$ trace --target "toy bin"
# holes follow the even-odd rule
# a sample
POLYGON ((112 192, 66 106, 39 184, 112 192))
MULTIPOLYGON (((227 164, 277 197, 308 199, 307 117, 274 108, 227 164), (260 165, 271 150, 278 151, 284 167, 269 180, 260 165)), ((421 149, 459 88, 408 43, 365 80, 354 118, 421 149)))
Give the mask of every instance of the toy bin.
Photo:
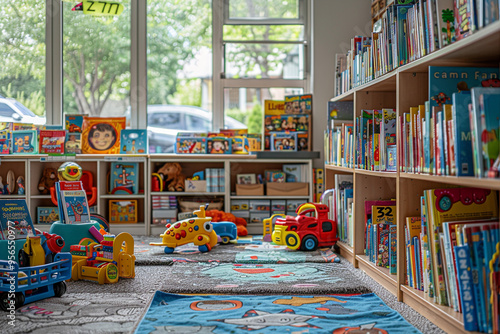
POLYGON ((13 290, 15 292, 14 299, 16 308, 28 303, 55 296, 60 298, 66 291, 66 284, 64 281, 71 278, 72 262, 71 254, 67 253, 57 253, 54 258, 54 262, 38 266, 20 268, 16 262, 9 264, 9 261, 0 260, 0 309, 7 312, 10 308, 9 297, 13 290))
POLYGON ((262 184, 236 184, 236 195, 239 196, 263 196, 264 194, 264 185, 262 184))
POLYGON ((301 182, 288 182, 282 183, 274 182, 267 182, 267 195, 270 196, 309 196, 309 183, 301 182))

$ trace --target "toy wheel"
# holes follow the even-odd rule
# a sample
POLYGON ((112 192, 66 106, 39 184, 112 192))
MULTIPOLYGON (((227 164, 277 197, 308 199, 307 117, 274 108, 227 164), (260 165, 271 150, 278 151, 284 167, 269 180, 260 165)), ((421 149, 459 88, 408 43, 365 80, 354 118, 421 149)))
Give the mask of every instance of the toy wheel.
POLYGON ((18 254, 18 259, 19 267, 29 267, 29 257, 27 253, 22 249, 21 249, 18 254))
POLYGON ((206 252, 210 251, 211 249, 210 245, 208 244, 204 244, 206 245, 202 245, 198 247, 199 251, 203 253, 206 252))
MULTIPOLYGON (((9 301, 9 293, 7 292, 3 292, 0 296, 0 308, 4 311, 8 311, 9 309, 10 302, 9 301)), ((16 294, 15 292, 15 297, 14 301, 16 309, 20 307, 24 304, 25 300, 25 296, 21 292, 17 292, 16 294)))
POLYGON ((174 252, 174 248, 166 247, 165 246, 164 252, 167 254, 172 254, 174 252))
POLYGON ((61 297, 66 292, 67 288, 66 282, 62 281, 60 282, 55 283, 53 287, 55 296, 57 297, 61 297))
POLYGON ((316 237, 312 235, 308 235, 303 238, 301 246, 301 250, 308 251, 313 251, 317 249, 318 245, 318 241, 316 237))
POLYGON ((288 248, 295 250, 299 248, 300 244, 300 238, 297 233, 292 231, 293 232, 289 232, 285 237, 285 242, 288 248))
POLYGON ((230 242, 230 238, 228 236, 225 236, 221 237, 221 240, 223 244, 228 244, 230 242))

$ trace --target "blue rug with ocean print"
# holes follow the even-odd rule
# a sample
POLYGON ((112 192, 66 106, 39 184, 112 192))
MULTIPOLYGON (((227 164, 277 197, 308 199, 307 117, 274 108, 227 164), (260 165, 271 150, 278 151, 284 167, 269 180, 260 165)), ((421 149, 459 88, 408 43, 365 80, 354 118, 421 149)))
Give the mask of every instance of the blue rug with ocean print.
POLYGON ((139 334, 154 333, 254 333, 324 333, 340 334, 355 333, 392 334, 396 333, 415 334, 421 332, 411 325, 398 313, 387 306, 379 297, 372 293, 359 295, 274 296, 244 295, 176 295, 157 291, 144 317, 139 324, 135 333, 139 334))

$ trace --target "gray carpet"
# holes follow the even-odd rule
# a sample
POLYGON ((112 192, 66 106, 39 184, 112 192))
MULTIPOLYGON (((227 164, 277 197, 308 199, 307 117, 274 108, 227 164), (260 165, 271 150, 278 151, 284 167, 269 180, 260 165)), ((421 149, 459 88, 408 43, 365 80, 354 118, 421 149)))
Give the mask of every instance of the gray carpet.
POLYGON ((164 247, 158 246, 151 246, 149 242, 160 242, 162 238, 141 236, 135 238, 135 246, 136 266, 149 265, 169 265, 175 262, 210 262, 233 263, 300 263, 307 262, 320 263, 340 261, 330 249, 319 249, 313 252, 298 252, 289 250, 286 246, 273 245, 269 243, 251 244, 242 243, 222 245, 217 245, 209 252, 203 253, 199 252, 197 247, 193 244, 189 244, 177 247, 173 254, 164 254, 164 247))
MULTIPOLYGON (((106 333, 130 333, 142 317, 155 291, 160 290, 170 292, 171 287, 175 286, 176 282, 171 275, 173 268, 188 268, 192 263, 184 264, 177 263, 173 266, 136 266, 136 279, 121 279, 115 284, 100 285, 94 282, 68 282, 68 292, 60 298, 51 298, 25 305, 16 312, 16 328, 8 325, 7 313, 0 311, 0 326, 2 333, 45 333, 49 334, 106 333)), ((405 304, 397 302, 397 298, 360 270, 355 268, 347 261, 342 259, 341 264, 324 264, 319 266, 330 266, 338 268, 338 272, 354 279, 357 283, 370 288, 374 292, 390 307, 401 313, 403 317, 423 333, 436 334, 444 334, 441 330, 405 304)), ((274 294, 283 292, 273 289, 274 294)))

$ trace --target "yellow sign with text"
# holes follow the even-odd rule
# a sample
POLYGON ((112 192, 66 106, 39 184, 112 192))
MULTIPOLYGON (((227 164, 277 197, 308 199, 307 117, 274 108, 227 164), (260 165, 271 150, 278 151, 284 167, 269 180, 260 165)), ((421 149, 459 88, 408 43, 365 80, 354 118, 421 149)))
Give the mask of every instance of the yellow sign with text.
POLYGON ((97 16, 117 16, 121 14, 124 10, 124 6, 118 2, 104 1, 92 1, 88 0, 83 2, 83 10, 84 14, 88 15, 97 16))

